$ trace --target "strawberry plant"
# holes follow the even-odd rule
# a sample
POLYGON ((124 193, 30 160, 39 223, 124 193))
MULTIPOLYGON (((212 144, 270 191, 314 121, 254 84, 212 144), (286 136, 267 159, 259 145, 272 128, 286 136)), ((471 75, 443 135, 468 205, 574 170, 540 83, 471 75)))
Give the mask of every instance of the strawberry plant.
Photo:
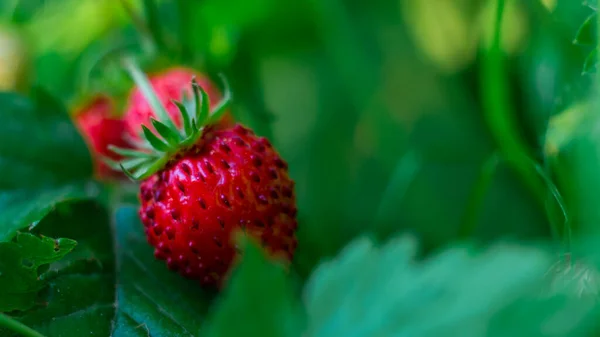
POLYGON ((0 3, 0 274, 0 336, 289 336, 555 336, 584 337, 600 335, 600 211, 600 155, 597 55, 599 26, 596 3, 565 0, 530 0, 448 1, 436 8, 426 0, 357 2, 335 0, 290 3, 272 0, 186 1, 13 0, 0 3))

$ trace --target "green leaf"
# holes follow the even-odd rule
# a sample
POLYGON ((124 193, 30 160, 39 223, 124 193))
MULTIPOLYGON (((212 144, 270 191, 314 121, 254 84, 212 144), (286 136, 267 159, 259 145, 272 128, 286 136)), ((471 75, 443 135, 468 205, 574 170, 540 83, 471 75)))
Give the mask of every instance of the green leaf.
POLYGON ((209 116, 210 110, 210 100, 205 90, 200 86, 198 84, 194 79, 192 82, 193 93, 194 95, 195 109, 196 113, 195 117, 199 124, 203 125, 207 120, 209 116))
POLYGON ((122 162, 122 166, 127 170, 132 170, 132 169, 140 167, 142 164, 147 163, 152 160, 150 159, 152 158, 135 158, 127 160, 126 160, 122 162))
POLYGON ((155 149, 159 151, 166 152, 170 150, 170 146, 161 140, 144 125, 142 125, 144 135, 148 141, 155 149))
POLYGON ((181 139, 180 135, 177 131, 177 129, 173 129, 168 127, 164 124, 158 121, 151 117, 151 122, 159 134, 159 135, 163 137, 168 144, 168 145, 172 147, 176 147, 181 139))
POLYGON ((185 105, 185 104, 175 100, 170 101, 175 104, 178 108, 180 112, 182 119, 184 127, 184 135, 188 135, 192 133, 192 128, 190 120, 189 113, 185 105))
POLYGON ((54 239, 47 237, 39 237, 26 233, 17 235, 14 242, 0 242, 0 312, 29 309, 35 305, 34 301, 38 292, 45 284, 44 280, 38 276, 40 267, 61 259, 75 247, 76 242, 68 239, 54 239))
POLYGON ((94 194, 99 189, 92 183, 86 184, 74 184, 61 187, 44 189, 30 189, 0 190, 0 241, 9 241, 15 234, 18 230, 33 224, 41 219, 45 216, 56 206, 64 202, 88 198, 94 194))
POLYGON ((595 72, 597 67, 598 61, 598 54, 596 49, 593 49, 588 55, 585 60, 583 68, 583 74, 595 72))
POLYGON ((0 93, 0 116, 3 121, 0 126, 0 189, 29 188, 39 188, 43 186, 64 184, 72 181, 88 179, 92 174, 91 158, 82 137, 73 125, 64 107, 42 90, 38 89, 34 91, 34 100, 32 101, 14 93, 0 93))
POLYGON ((421 262, 415 261, 416 245, 410 238, 402 237, 392 240, 379 249, 367 238, 361 238, 349 244, 335 260, 321 264, 312 275, 305 288, 305 302, 307 306, 309 326, 306 336, 436 336, 480 336, 485 331, 485 336, 547 336, 546 326, 550 326, 561 335, 578 336, 585 332, 590 332, 593 312, 597 313, 598 305, 590 306, 589 301, 541 292, 547 281, 544 277, 552 262, 550 256, 541 250, 516 245, 498 244, 484 251, 459 247, 450 248, 421 262), (585 308, 572 313, 564 311, 578 303, 586 303, 585 308), (578 326, 568 322, 579 322, 578 326))
POLYGON ((115 153, 123 156, 140 157, 151 157, 151 154, 144 152, 136 150, 125 148, 120 148, 113 145, 109 145, 108 147, 111 151, 115 153))
POLYGON ((580 45, 591 46, 596 46, 596 32, 597 12, 595 12, 589 16, 580 27, 577 32, 573 43, 580 45))
POLYGON ((283 268, 268 261, 260 248, 251 243, 246 243, 243 260, 234 270, 232 276, 217 305, 208 324, 200 335, 225 337, 230 336, 255 336, 259 337, 294 336, 301 336, 304 329, 304 314, 298 297, 294 292, 283 268), (232 317, 235 317, 235 324, 232 324, 232 317))
MULTIPOLYGON (((12 317, 48 336, 77 337, 90 335, 101 336, 195 336, 204 322, 204 317, 213 294, 204 292, 197 282, 185 279, 176 273, 169 271, 164 262, 154 259, 152 248, 147 242, 137 214, 137 207, 120 207, 112 216, 103 208, 92 202, 81 202, 73 205, 63 205, 40 222, 36 230, 55 237, 69 237, 77 240, 78 246, 63 259, 50 265, 46 276, 49 286, 47 290, 41 292, 37 303, 46 303, 21 313, 13 313, 12 317)), ((16 336, 0 328, 0 336, 16 336)))
MULTIPOLYGON (((39 223, 34 231, 44 233, 52 237, 69 237, 77 240, 77 245, 73 251, 61 260, 51 264, 44 277, 48 285, 47 289, 39 293, 35 302, 39 304, 27 311, 11 313, 11 316, 47 336, 84 336, 89 335, 108 336, 111 329, 111 321, 114 316, 115 290, 115 269, 113 245, 109 229, 109 217, 105 210, 91 201, 69 204, 62 204, 39 223)), ((0 326, 0 335, 10 337, 16 335, 3 331, 0 326)))
POLYGON ((0 125, 0 196, 0 241, 9 241, 18 230, 38 221, 56 205, 64 201, 92 197, 97 190, 92 183, 85 181, 92 176, 91 158, 83 139, 72 123, 64 107, 42 90, 38 89, 33 92, 33 101, 13 93, 0 93, 0 116, 3 121, 0 125))
POLYGON ((223 97, 214 108, 209 118, 208 124, 212 124, 216 123, 220 120, 227 110, 227 107, 231 104, 232 96, 232 92, 229 83, 227 79, 224 75, 220 74, 219 77, 221 79, 223 86, 223 90, 224 94, 223 97))
POLYGON ((197 282, 185 279, 176 273, 168 271, 164 262, 156 260, 153 255, 153 249, 147 242, 137 214, 137 209, 132 207, 122 207, 116 213, 116 221, 117 239, 115 243, 119 248, 117 252, 118 265, 117 278, 118 309, 113 336, 127 336, 129 331, 138 331, 145 336, 146 329, 152 336, 194 336, 202 324, 212 295, 203 291, 197 282))

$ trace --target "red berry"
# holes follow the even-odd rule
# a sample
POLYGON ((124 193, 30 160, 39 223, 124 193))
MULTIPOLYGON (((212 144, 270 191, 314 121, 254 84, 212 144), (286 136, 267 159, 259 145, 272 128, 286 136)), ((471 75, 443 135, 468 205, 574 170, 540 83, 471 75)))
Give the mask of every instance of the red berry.
POLYGON ((149 243, 155 247, 155 257, 165 260, 170 270, 177 270, 185 277, 199 280, 202 284, 220 286, 237 256, 232 234, 239 229, 262 244, 270 254, 292 259, 297 243, 295 233, 297 227, 294 183, 288 174, 287 165, 267 140, 257 136, 250 130, 238 124, 232 128, 210 128, 205 131, 195 146, 178 154, 161 170, 142 182, 140 189, 141 208, 139 212, 149 243))
POLYGON ((112 100, 108 96, 99 95, 90 100, 83 106, 77 109, 75 113, 75 124, 79 129, 90 150, 94 164, 94 169, 96 177, 102 179, 107 178, 124 177, 123 173, 112 169, 103 162, 100 157, 103 156, 119 161, 121 157, 108 150, 108 145, 112 144, 121 147, 128 147, 128 144, 124 138, 125 126, 124 122, 120 119, 113 116, 114 105, 112 100))
MULTIPOLYGON (((182 101, 184 92, 192 98, 192 89, 190 85, 192 78, 195 76, 197 82, 206 92, 211 101, 211 107, 215 106, 221 98, 221 94, 208 77, 191 69, 180 67, 175 67, 159 73, 150 75, 148 78, 159 100, 175 123, 179 127, 182 123, 179 109, 171 100, 182 101)), ((127 129, 128 136, 135 140, 140 140, 141 124, 153 130, 151 123, 150 118, 156 118, 156 115, 139 88, 135 87, 130 95, 128 103, 124 117, 127 129)), ((224 128, 233 125, 233 120, 230 114, 226 113, 220 123, 224 128)))

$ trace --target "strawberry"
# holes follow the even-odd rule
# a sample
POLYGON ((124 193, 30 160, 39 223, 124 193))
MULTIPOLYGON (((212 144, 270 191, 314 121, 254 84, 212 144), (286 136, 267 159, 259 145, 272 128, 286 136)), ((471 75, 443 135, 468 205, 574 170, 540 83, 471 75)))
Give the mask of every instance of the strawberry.
MULTIPOLYGON (((297 243, 295 233, 297 227, 294 182, 289 176, 287 164, 281 157, 266 138, 259 137, 248 128, 240 124, 230 127, 217 126, 229 100, 229 90, 211 114, 209 96, 197 83, 193 81, 194 113, 188 111, 189 104, 177 103, 183 127, 177 127, 171 117, 160 121, 152 119, 156 134, 144 125, 142 129, 150 150, 138 150, 134 151, 112 147, 113 151, 128 156, 120 164, 124 172, 135 180, 141 180, 139 195, 141 204, 139 213, 148 241, 154 248, 155 257, 165 261, 169 269, 176 270, 185 277, 198 280, 202 285, 220 287, 240 254, 233 239, 234 233, 241 232, 260 243, 271 256, 283 257, 287 261, 292 260, 297 243)), ((162 111, 156 114, 166 116, 168 112, 162 111)), ((142 83, 141 88, 149 88, 142 83)), ((146 95, 153 95, 150 90, 146 95)))
POLYGON ((74 121, 87 144, 90 150, 94 165, 94 173, 97 178, 102 179, 107 179, 120 177, 124 177, 122 173, 113 169, 104 162, 101 158, 106 157, 116 160, 121 160, 121 156, 112 152, 108 148, 110 144, 122 147, 129 147, 124 138, 125 126, 122 120, 113 116, 114 103, 108 96, 98 95, 87 101, 83 106, 76 109, 74 121))
MULTIPOLYGON (((173 67, 158 73, 149 75, 149 82, 156 94, 159 103, 166 108, 167 113, 174 121, 177 126, 181 126, 181 119, 178 108, 173 101, 182 101, 184 94, 191 96, 193 91, 189 85, 193 77, 201 85, 211 99, 216 103, 221 98, 221 94, 208 77, 191 69, 182 67, 173 67)), ((132 139, 138 141, 142 139, 140 132, 140 125, 144 125, 151 128, 150 118, 156 118, 153 108, 144 95, 142 91, 139 87, 134 87, 129 96, 125 114, 124 115, 128 136, 132 139)), ((229 113, 225 113, 221 124, 225 127, 233 125, 233 119, 229 113)))

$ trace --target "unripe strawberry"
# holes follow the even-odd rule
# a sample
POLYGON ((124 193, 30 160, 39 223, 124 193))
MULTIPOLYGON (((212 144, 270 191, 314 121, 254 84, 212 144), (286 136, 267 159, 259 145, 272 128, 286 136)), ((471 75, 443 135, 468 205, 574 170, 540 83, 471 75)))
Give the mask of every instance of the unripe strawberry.
POLYGON ((93 160, 95 176, 100 179, 107 179, 119 177, 124 177, 123 173, 108 166, 101 158, 106 157, 116 160, 120 160, 123 157, 107 149, 110 144, 121 147, 130 147, 124 138, 125 126, 123 121, 113 115, 114 109, 114 103, 109 97, 102 95, 98 95, 89 100, 82 106, 76 109, 74 119, 75 123, 87 144, 93 160))
MULTIPOLYGON (((113 148, 115 152, 128 156, 120 165, 132 179, 141 180, 139 213, 148 241, 155 249, 156 258, 165 260, 168 267, 186 277, 199 280, 201 284, 208 286, 221 286, 239 255, 233 240, 234 233, 241 232, 262 244, 267 252, 288 261, 292 259, 297 244, 295 232, 297 227, 294 183, 288 174, 287 164, 279 155, 268 140, 253 133, 250 129, 238 124, 232 127, 223 127, 219 122, 230 98, 227 90, 223 100, 211 114, 208 95, 199 85, 193 84, 194 99, 193 112, 188 111, 189 104, 177 103, 182 126, 178 128, 170 117, 160 121, 152 120, 156 133, 152 132, 147 126, 141 126, 147 143, 146 150, 135 151, 113 148)), ((167 111, 159 111, 157 115, 167 116, 167 111)), ((147 90, 144 94, 151 98, 152 92, 147 90)))
MULTIPOLYGON (((150 84, 155 92, 159 102, 166 110, 170 118, 172 118, 176 126, 181 127, 182 122, 179 110, 172 100, 179 101, 183 100, 184 93, 191 97, 193 93, 190 84, 193 77, 204 90, 205 90, 212 102, 218 102, 222 97, 221 93, 206 75, 191 69, 182 67, 174 67, 148 76, 150 84)), ((130 94, 124 116, 127 129, 128 136, 135 140, 142 140, 141 125, 145 126, 152 129, 150 118, 157 118, 150 103, 147 100, 140 88, 136 85, 130 94)), ((233 126, 233 119, 229 113, 225 113, 221 122, 222 127, 233 126)))

